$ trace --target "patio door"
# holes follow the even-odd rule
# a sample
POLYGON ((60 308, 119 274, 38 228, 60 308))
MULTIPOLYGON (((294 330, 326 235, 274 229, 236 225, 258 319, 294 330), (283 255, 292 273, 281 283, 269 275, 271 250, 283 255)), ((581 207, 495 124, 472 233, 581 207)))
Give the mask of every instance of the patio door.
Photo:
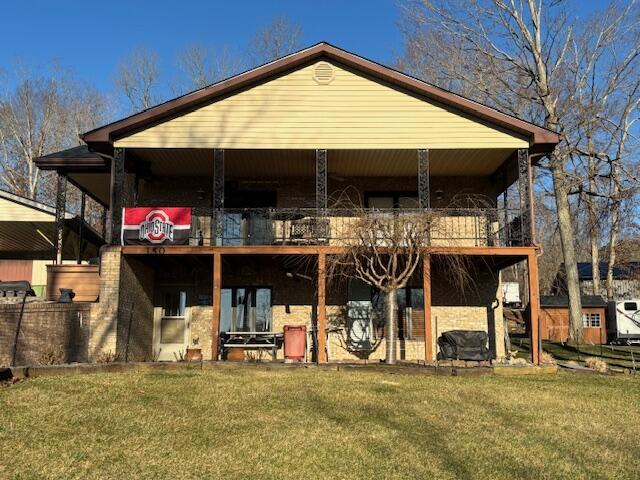
POLYGON ((183 287, 165 287, 159 293, 159 306, 154 307, 154 331, 153 340, 154 356, 160 361, 177 361, 183 358, 189 345, 190 329, 190 316, 191 310, 188 303, 189 297, 188 290, 183 287))

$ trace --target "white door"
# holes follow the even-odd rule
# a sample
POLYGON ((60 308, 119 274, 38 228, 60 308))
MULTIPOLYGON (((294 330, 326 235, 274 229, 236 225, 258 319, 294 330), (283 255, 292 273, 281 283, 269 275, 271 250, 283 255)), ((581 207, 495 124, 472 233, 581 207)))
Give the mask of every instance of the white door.
POLYGON ((189 344, 190 330, 190 308, 188 304, 188 291, 181 287, 164 288, 160 293, 160 304, 154 308, 154 356, 159 361, 178 361, 183 359, 189 344))

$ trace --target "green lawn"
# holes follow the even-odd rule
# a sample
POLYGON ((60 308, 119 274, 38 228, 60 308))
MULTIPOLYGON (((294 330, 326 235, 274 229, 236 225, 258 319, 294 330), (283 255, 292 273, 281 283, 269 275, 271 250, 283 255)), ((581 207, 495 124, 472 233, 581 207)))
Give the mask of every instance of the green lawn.
MULTIPOLYGON (((608 363, 610 367, 633 369, 635 364, 635 369, 640 371, 640 346, 595 345, 581 345, 577 347, 557 342, 543 341, 543 351, 551 354, 556 360, 565 361, 573 361, 584 362, 586 358, 592 357, 600 359, 608 363)), ((517 338, 512 339, 512 348, 518 351, 517 357, 530 358, 529 338, 517 338)))
POLYGON ((637 478, 640 467, 640 385, 638 378, 564 374, 515 377, 443 377, 350 371, 301 370, 266 370, 251 368, 221 368, 213 370, 186 370, 41 378, 0 388, 0 478, 152 478, 292 478, 459 478, 548 479, 637 478))

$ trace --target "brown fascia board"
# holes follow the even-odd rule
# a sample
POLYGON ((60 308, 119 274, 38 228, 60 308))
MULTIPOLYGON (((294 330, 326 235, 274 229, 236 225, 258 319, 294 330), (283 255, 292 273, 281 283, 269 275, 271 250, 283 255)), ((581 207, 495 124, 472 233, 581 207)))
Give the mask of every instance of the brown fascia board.
POLYGON ((49 158, 41 157, 34 160, 34 162, 39 169, 44 170, 55 170, 64 173, 95 173, 110 172, 110 165, 107 159, 72 158, 49 158))
POLYGON ((156 123, 191 108, 211 102, 217 98, 277 76, 319 58, 325 58, 336 61, 354 69, 413 93, 439 102, 529 138, 531 148, 541 152, 551 152, 561 138, 556 133, 455 94, 326 43, 320 43, 313 46, 230 78, 215 84, 166 102, 139 113, 83 134, 81 138, 94 149, 100 150, 128 132, 137 130, 147 125, 156 123))

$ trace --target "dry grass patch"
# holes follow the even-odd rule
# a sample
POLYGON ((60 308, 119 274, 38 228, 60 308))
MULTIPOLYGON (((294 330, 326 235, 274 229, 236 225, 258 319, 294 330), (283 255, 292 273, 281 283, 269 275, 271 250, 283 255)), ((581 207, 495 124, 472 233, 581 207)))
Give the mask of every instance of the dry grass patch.
POLYGON ((435 377, 350 371, 229 369, 202 371, 189 370, 157 373, 106 374, 38 379, 0 390, 0 478, 451 478, 636 478, 640 467, 638 427, 640 423, 640 385, 636 379, 563 374, 512 378, 486 377, 435 377))

